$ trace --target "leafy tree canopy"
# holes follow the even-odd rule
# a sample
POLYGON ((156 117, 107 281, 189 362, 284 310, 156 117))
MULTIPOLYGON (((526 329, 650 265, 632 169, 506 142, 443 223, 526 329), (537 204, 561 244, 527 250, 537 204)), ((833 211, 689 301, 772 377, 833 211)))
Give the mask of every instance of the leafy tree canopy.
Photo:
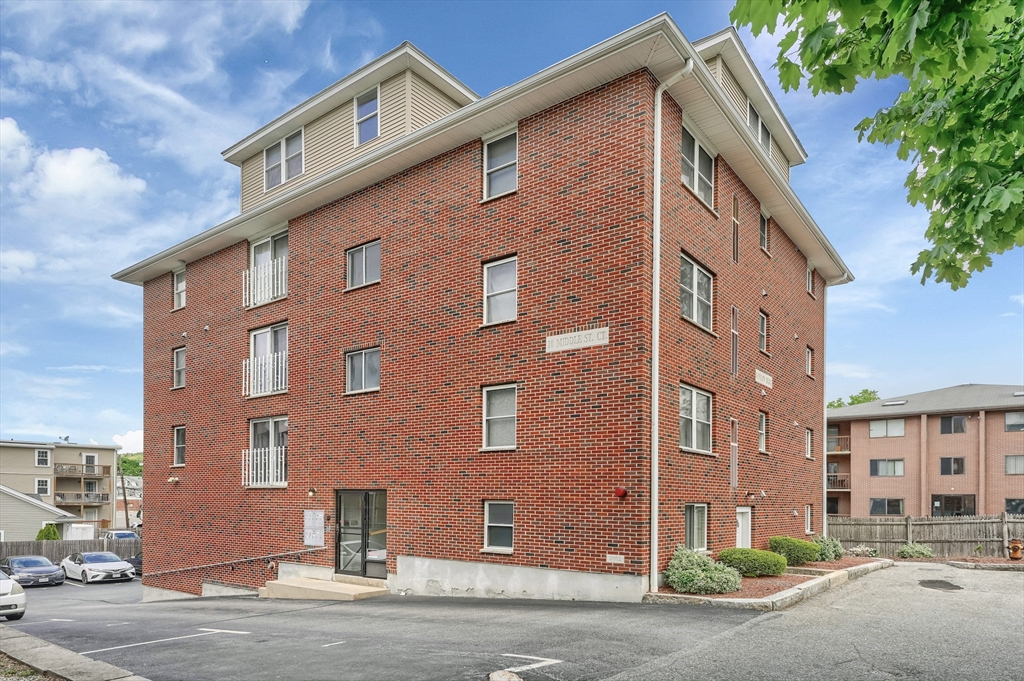
POLYGON ((926 235, 931 244, 910 267, 923 283, 931 278, 957 289, 966 285, 971 275, 992 264, 991 256, 1024 244, 1024 0, 738 0, 729 17, 738 25, 748 25, 755 36, 781 26, 785 33, 780 42, 776 64, 784 90, 796 89, 804 79, 814 94, 852 92, 860 79, 902 76, 909 85, 893 104, 856 125, 861 140, 897 145, 897 157, 916 163, 905 183, 911 205, 924 205, 931 213, 926 235))
POLYGON ((121 456, 121 463, 123 470, 123 474, 127 476, 142 476, 143 456, 140 452, 139 454, 130 454, 121 456))
POLYGON ((866 389, 862 389, 859 393, 849 396, 849 402, 840 397, 828 402, 827 409, 834 409, 864 403, 875 401, 879 399, 879 395, 876 390, 866 389))

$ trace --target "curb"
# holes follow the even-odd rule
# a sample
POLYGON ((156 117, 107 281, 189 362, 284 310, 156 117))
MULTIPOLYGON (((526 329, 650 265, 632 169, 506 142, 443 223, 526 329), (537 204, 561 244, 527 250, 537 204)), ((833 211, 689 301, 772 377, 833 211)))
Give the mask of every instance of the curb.
POLYGON ((1007 571, 1024 572, 1024 564, 979 564, 966 562, 952 561, 947 561, 946 564, 955 568, 964 569, 992 570, 995 571, 1007 571))
POLYGON ((148 679, 106 663, 94 660, 5 625, 0 625, 0 652, 30 667, 46 676, 65 681, 148 681, 148 679))
POLYGON ((732 598, 710 598, 685 594, 646 594, 641 601, 645 603, 685 603, 715 607, 759 610, 760 611, 777 611, 785 609, 832 588, 875 571, 893 566, 895 561, 885 559, 874 562, 831 572, 800 567, 801 572, 794 572, 790 574, 815 574, 819 576, 793 587, 764 598, 750 599, 732 598))

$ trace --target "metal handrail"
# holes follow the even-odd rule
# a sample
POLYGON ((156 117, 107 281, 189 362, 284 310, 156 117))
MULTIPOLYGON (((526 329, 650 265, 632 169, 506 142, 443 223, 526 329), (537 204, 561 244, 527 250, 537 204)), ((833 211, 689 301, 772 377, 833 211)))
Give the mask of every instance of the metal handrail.
POLYGON ((270 447, 243 450, 242 471, 242 487, 287 487, 287 447, 270 447))
POLYGON ((247 397, 256 396, 285 391, 288 389, 288 352, 279 352, 261 356, 251 357, 243 361, 243 396, 247 397))
POLYGON ((288 266, 286 258, 277 258, 261 265, 254 266, 243 271, 243 307, 254 307, 288 295, 288 266))

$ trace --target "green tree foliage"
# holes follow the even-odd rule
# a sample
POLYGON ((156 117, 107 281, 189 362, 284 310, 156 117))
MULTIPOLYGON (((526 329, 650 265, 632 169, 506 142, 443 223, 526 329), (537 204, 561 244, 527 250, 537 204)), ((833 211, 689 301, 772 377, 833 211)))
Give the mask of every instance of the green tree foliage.
POLYGON ((848 402, 841 398, 837 398, 827 403, 827 409, 833 409, 875 401, 879 399, 879 395, 876 390, 864 389, 859 392, 850 396, 848 402))
POLYGON ((897 145, 897 157, 915 164, 905 183, 911 205, 924 205, 932 215, 925 235, 931 244, 910 267, 923 283, 931 278, 957 289, 966 285, 972 273, 991 265, 991 256, 1024 244, 1024 2, 1011 0, 739 0, 729 16, 738 25, 748 25, 754 34, 784 29, 776 64, 783 89, 796 89, 805 78, 813 94, 853 92, 859 79, 901 76, 909 85, 893 104, 857 124, 861 140, 897 145))
POLYGON ((42 527, 37 534, 36 541, 53 540, 61 540, 57 529, 55 525, 51 523, 52 524, 47 524, 42 527))
POLYGON ((142 476, 143 456, 140 452, 139 454, 127 454, 121 456, 121 465, 123 468, 123 474, 127 476, 142 476))

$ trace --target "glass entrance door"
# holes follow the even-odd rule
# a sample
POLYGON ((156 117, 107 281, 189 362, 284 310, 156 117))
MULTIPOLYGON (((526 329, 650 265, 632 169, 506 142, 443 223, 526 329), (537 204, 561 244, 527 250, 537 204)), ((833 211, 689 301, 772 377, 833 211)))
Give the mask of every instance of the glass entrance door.
POLYGON ((386 513, 387 491, 344 491, 337 492, 337 516, 338 522, 336 572, 385 579, 387 575, 386 567, 387 523, 386 513))

